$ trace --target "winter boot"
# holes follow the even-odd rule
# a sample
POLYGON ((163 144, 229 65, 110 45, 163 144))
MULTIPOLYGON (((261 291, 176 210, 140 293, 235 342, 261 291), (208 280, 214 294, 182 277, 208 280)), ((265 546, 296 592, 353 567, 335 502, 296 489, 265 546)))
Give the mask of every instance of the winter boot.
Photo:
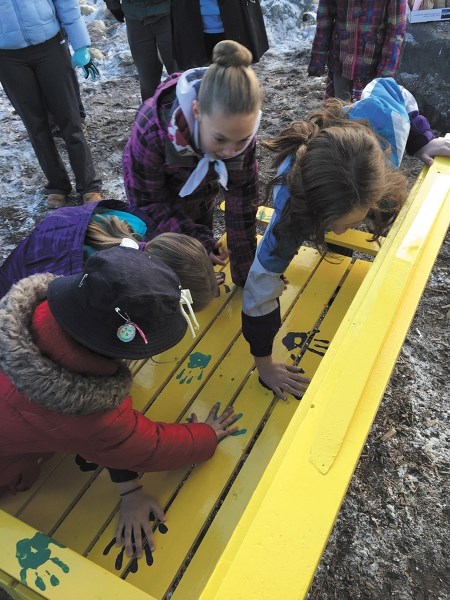
POLYGON ((63 194, 53 193, 48 195, 47 200, 48 208, 55 209, 64 206, 66 202, 66 196, 63 194))
POLYGON ((100 192, 91 192, 83 194, 83 200, 84 204, 86 204, 90 202, 95 202, 99 201, 103 198, 102 197, 100 192))

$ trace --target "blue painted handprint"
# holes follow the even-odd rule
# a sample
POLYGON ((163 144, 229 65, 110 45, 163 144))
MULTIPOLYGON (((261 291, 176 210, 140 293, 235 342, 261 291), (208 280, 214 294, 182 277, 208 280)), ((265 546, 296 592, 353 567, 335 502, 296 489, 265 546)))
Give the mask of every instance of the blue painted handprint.
POLYGON ((203 376, 203 372, 209 363, 212 357, 211 355, 207 355, 199 352, 195 352, 189 356, 187 368, 183 368, 176 376, 176 378, 181 385, 185 383, 190 384, 195 377, 200 381, 203 376))
POLYGON ((57 576, 51 573, 48 569, 51 565, 47 564, 47 568, 43 567, 46 563, 51 563, 57 566, 65 573, 69 573, 69 567, 58 558, 51 556, 52 551, 49 547, 50 543, 59 548, 64 548, 65 546, 55 541, 43 533, 38 532, 31 538, 26 538, 18 541, 16 545, 16 557, 21 567, 20 576, 21 582, 27 586, 27 575, 29 570, 33 570, 35 577, 35 584, 42 592, 47 588, 43 578, 44 572, 48 577, 51 586, 57 586, 60 582, 57 576))

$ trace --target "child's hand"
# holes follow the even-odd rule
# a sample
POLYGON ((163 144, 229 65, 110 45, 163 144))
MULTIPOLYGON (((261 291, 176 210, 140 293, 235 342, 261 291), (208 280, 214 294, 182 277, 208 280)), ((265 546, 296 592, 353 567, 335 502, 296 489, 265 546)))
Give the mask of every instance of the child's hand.
POLYGON ((419 158, 425 165, 430 166, 433 162, 433 158, 436 156, 450 156, 450 139, 442 137, 440 137, 432 140, 415 153, 415 156, 419 158))
POLYGON ((136 558, 142 556, 143 546, 143 534, 147 539, 150 550, 154 550, 153 532, 151 524, 149 520, 149 515, 152 511, 157 520, 164 522, 166 518, 163 510, 154 497, 146 494, 141 488, 134 492, 121 497, 120 517, 116 533, 116 545, 120 546, 124 545, 126 553, 129 557, 133 556, 133 545, 136 558))
POLYGON ((221 266, 225 266, 225 262, 229 255, 228 250, 223 249, 221 241, 215 244, 215 249, 209 253, 209 258, 213 264, 217 264, 221 266))
POLYGON ((273 390, 277 397, 286 400, 285 392, 288 392, 297 397, 306 391, 309 379, 300 375, 301 370, 296 366, 273 362, 271 356, 265 357, 255 357, 256 366, 261 380, 266 387, 273 390))
MULTIPOLYGON (((237 427, 228 428, 242 417, 242 413, 236 414, 233 407, 228 407, 219 415, 220 406, 220 402, 217 402, 211 410, 205 422, 212 427, 216 434, 219 443, 225 437, 239 433, 239 428, 237 427)), ((190 422, 194 423, 198 422, 197 416, 193 413, 190 418, 190 422)))
POLYGON ((289 281, 284 274, 279 277, 282 279, 284 286, 284 291, 286 290, 288 285, 289 285, 289 281))

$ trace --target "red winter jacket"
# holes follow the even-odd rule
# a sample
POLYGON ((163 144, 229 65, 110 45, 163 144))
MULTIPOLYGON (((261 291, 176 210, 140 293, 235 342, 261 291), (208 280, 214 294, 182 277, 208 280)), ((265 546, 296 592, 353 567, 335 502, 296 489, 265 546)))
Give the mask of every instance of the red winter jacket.
POLYGON ((0 303, 0 488, 24 489, 26 480, 30 486, 39 474, 38 461, 54 452, 80 454, 86 459, 106 467, 143 472, 175 469, 209 459, 214 453, 217 443, 216 435, 211 427, 205 424, 170 424, 154 422, 133 409, 130 395, 131 373, 121 362, 94 354, 74 341, 61 330, 52 316, 45 300, 48 283, 55 276, 47 274, 32 276, 16 284, 0 303))

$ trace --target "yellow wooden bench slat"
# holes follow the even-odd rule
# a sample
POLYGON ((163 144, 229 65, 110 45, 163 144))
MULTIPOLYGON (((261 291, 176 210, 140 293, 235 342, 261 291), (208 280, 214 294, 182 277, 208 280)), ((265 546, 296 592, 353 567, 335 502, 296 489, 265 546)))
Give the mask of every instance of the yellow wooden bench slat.
POLYGON ((12 515, 19 516, 21 512, 29 502, 33 501, 35 495, 39 489, 52 474, 55 469, 56 469, 63 459, 63 455, 54 455, 53 457, 43 463, 41 467, 41 473, 37 482, 28 490, 15 495, 11 494, 3 495, 0 500, 0 508, 12 515))
MULTIPOLYGON (((195 553, 173 595, 171 600, 181 600, 198 598, 220 555, 221 550, 229 539, 258 482, 280 439, 280 432, 284 432, 295 411, 302 410, 306 414, 307 410, 303 401, 299 403, 290 397, 287 402, 276 402, 267 423, 222 504, 212 524, 195 553)), ((352 268, 330 309, 321 323, 319 336, 331 339, 366 273, 369 267, 368 262, 358 261, 352 268)), ((287 325, 286 330, 307 330, 313 325, 305 319, 306 311, 300 300, 290 315, 292 322, 287 325)), ((313 377, 322 357, 314 352, 306 352, 300 363, 307 376, 313 377)), ((239 404, 243 412, 259 389, 254 375, 253 381, 248 383, 247 387, 239 397, 239 404)), ((279 342, 274 349, 279 360, 287 359, 279 342)))
POLYGON ((16 581, 16 580, 10 577, 5 573, 0 570, 0 587, 4 589, 8 589, 8 595, 14 600, 42 600, 43 596, 37 593, 33 590, 16 581))
POLYGON ((436 159, 418 191, 414 204, 409 202, 399 222, 394 225, 374 263, 361 286, 303 400, 308 409, 307 414, 295 413, 263 476, 205 588, 200 596, 201 600, 288 598, 294 593, 299 599, 305 596, 380 401, 380 395, 386 383, 450 220, 450 160, 436 159), (340 444, 330 454, 333 459, 328 469, 321 468, 322 463, 311 452, 324 424, 328 424, 330 412, 334 414, 338 438, 332 438, 331 445, 340 444), (364 370, 366 378, 364 383, 360 375, 364 370), (345 415, 342 423, 339 412, 345 415))

